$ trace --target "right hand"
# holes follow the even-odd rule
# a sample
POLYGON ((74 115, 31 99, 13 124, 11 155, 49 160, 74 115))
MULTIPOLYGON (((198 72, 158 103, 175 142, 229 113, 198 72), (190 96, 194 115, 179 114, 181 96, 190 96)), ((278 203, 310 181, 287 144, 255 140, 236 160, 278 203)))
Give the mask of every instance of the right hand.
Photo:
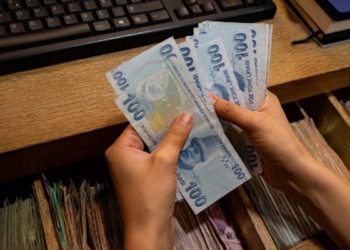
POLYGON ((269 91, 267 97, 257 111, 249 111, 242 108, 213 95, 212 96, 215 109, 219 117, 240 127, 245 132, 261 158, 263 163, 263 172, 262 176, 269 185, 282 191, 291 198, 323 228, 338 245, 342 249, 350 249, 350 212, 349 208, 350 204, 350 187, 330 170, 312 156, 301 143, 292 130, 280 104, 276 96, 269 91))
POLYGON ((257 152, 260 156, 262 160, 263 173, 262 175, 269 185, 282 191, 286 191, 286 186, 295 180, 302 178, 304 170, 302 166, 306 166, 303 161, 313 161, 314 159, 308 152, 293 132, 285 115, 278 99, 274 94, 268 92, 266 98, 257 111, 252 111, 244 109, 215 95, 211 94, 216 113, 220 118, 236 125, 244 131, 257 152))

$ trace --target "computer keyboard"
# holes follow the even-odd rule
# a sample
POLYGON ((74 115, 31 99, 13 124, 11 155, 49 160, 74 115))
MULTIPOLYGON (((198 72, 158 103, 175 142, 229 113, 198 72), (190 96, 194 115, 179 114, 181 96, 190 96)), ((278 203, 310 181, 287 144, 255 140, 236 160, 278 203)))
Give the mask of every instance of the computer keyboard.
POLYGON ((17 71, 39 67, 72 60, 135 47, 158 42, 170 36, 177 38, 190 34, 197 23, 207 20, 228 21, 251 22, 272 18, 277 10, 272 0, 0 0, 0 74, 5 74, 17 71))

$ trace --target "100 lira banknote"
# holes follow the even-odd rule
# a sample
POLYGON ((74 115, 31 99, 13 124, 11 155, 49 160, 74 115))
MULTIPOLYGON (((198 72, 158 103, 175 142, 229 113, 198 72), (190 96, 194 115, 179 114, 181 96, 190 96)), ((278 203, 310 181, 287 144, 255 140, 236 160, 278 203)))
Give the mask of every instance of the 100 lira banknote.
POLYGON ((178 115, 187 112, 193 116, 194 124, 189 137, 179 157, 177 174, 179 190, 194 212, 198 213, 232 190, 251 178, 251 175, 223 132, 217 120, 211 113, 196 89, 195 84, 184 63, 182 55, 174 39, 170 38, 107 73, 107 77, 118 96, 115 100, 116 104, 140 135, 151 151, 155 149, 169 127, 178 115))
MULTIPOLYGON (((193 41, 197 38, 195 36, 187 39, 187 44, 192 44, 197 50, 192 54, 197 54, 206 84, 201 88, 215 94, 224 99, 244 108, 247 108, 244 98, 244 93, 239 86, 239 83, 234 74, 222 39, 221 38, 211 39, 205 43, 197 41, 193 41)), ((228 138, 252 174, 260 174, 262 171, 260 158, 255 151, 248 139, 241 129, 231 124, 221 120, 221 124, 228 138)))
MULTIPOLYGON (((231 57, 234 64, 234 60, 239 62, 248 57, 253 67, 253 72, 254 76, 252 80, 252 85, 253 93, 256 97, 249 100, 252 104, 252 107, 248 106, 249 109, 256 110, 264 99, 267 85, 267 80, 269 68, 271 50, 272 30, 272 24, 256 23, 236 23, 214 22, 204 22, 199 24, 196 35, 205 34, 215 34, 215 38, 219 36, 226 40, 229 54, 234 55, 236 52, 242 55, 237 57, 231 57), (250 32, 251 37, 239 35, 236 39, 233 35, 240 33, 245 33, 244 31, 250 32), (244 32, 237 32, 240 30, 244 32)), ((241 76, 245 77, 244 74, 241 76)))

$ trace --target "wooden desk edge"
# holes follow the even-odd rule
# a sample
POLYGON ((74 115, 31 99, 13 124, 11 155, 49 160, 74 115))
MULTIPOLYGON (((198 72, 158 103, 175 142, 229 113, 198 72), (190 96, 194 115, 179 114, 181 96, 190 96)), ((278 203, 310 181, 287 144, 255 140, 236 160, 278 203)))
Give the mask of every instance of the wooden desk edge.
MULTIPOLYGON (((0 177, 0 182, 39 172, 83 159, 103 154, 107 147, 113 143, 113 142, 126 126, 127 122, 122 122, 112 126, 101 128, 91 131, 76 134, 68 137, 50 141, 1 153, 0 158, 2 175, 0 177)), ((296 101, 300 99, 325 93, 350 85, 350 68, 327 73, 308 78, 277 85, 269 87, 269 90, 278 96, 282 104, 296 101)), ((126 121, 124 118, 118 120, 126 121)))

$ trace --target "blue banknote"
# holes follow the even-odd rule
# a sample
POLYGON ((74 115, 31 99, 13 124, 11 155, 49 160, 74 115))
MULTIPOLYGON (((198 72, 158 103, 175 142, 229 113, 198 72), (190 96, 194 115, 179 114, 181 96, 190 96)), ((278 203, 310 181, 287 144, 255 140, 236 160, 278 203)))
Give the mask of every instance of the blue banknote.
POLYGON ((202 34, 223 32, 227 32, 227 30, 234 31, 240 29, 250 30, 252 37, 252 45, 253 51, 252 55, 254 64, 254 75, 255 79, 254 83, 257 83, 252 87, 259 91, 254 90, 254 92, 257 92, 258 97, 256 103, 255 108, 259 106, 265 97, 265 91, 267 87, 267 82, 269 67, 271 50, 272 30, 272 25, 268 24, 260 23, 236 23, 214 22, 204 22, 199 24, 199 27, 195 34, 202 34))
MULTIPOLYGON (((272 25, 260 23, 237 23, 215 22, 204 22, 199 24, 199 28, 194 30, 195 38, 200 34, 211 34, 212 38, 221 37, 227 37, 227 32, 236 33, 240 30, 250 31, 252 40, 251 47, 254 50, 249 54, 254 57, 249 59, 253 61, 254 68, 252 77, 250 83, 249 79, 245 79, 246 84, 252 83, 251 88, 251 93, 249 94, 245 91, 245 98, 248 109, 255 110, 260 106, 266 95, 268 73, 269 69, 272 37, 272 25), (252 99, 255 102, 251 103, 252 99)), ((259 166, 254 168, 254 173, 262 173, 260 159, 254 151, 253 147, 249 146, 244 148, 238 146, 235 147, 238 152, 245 161, 246 165, 252 169, 252 166, 256 166, 256 162, 259 166), (247 158, 242 156, 243 151, 247 154, 247 158)), ((229 40, 224 40, 228 43, 224 45, 229 47, 234 42, 229 43, 229 40)), ((232 135, 227 134, 229 139, 232 140, 232 135)), ((245 84, 240 84, 241 88, 247 85, 245 84)), ((197 45, 199 43, 197 38, 197 45)), ((232 55, 231 58, 235 58, 232 55)))
POLYGON ((205 78, 208 83, 207 87, 210 92, 215 94, 228 101, 230 101, 244 108, 246 108, 245 102, 242 95, 242 91, 240 91, 238 83, 231 69, 231 65, 227 55, 223 41, 221 38, 217 38, 205 43, 200 43, 196 49, 200 63, 203 74, 205 78))
POLYGON ((197 54, 196 49, 193 43, 188 41, 184 41, 186 42, 181 43, 178 45, 181 53, 183 57, 184 61, 185 64, 199 94, 202 100, 206 105, 211 113, 215 116, 216 116, 211 100, 208 89, 209 89, 208 85, 209 85, 205 78, 201 68, 199 59, 197 54))
POLYGON ((259 107, 257 103, 259 102, 259 95, 262 91, 258 91, 256 72, 256 65, 254 64, 253 51, 253 44, 251 31, 246 29, 241 29, 237 30, 230 30, 223 32, 217 32, 199 33, 199 35, 195 37, 198 47, 205 43, 215 40, 219 37, 223 40, 223 43, 228 55, 232 73, 237 81, 239 89, 243 96, 245 105, 249 110, 255 110, 259 107))
POLYGON ((179 190, 194 212, 197 214, 229 192, 251 178, 251 175, 221 129, 219 124, 209 111, 196 89, 195 84, 184 63, 182 55, 174 39, 170 38, 110 71, 106 75, 117 95, 115 102, 119 108, 134 127, 151 151, 155 149, 169 127, 177 116, 185 112, 189 113, 193 116, 194 124, 188 140, 180 154, 177 174, 179 190))
MULTIPOLYGON (((223 42, 221 38, 218 38, 206 43, 199 44, 196 49, 200 63, 201 68, 207 82, 206 86, 207 86, 209 92, 213 93, 220 97, 236 104, 244 108, 246 108, 239 86, 231 70, 231 66, 225 50, 223 42)), ((262 172, 260 158, 255 151, 244 132, 236 126, 221 120, 221 124, 228 138, 252 174, 258 174, 262 172)))
MULTIPOLYGON (((241 158, 252 174, 261 174, 261 161, 247 137, 242 130, 237 127, 222 120, 217 117, 209 96, 208 93, 213 93, 229 101, 233 102, 236 97, 237 83, 232 83, 231 78, 235 81, 235 79, 230 72, 230 65, 224 49, 219 48, 224 46, 219 38, 216 43, 212 42, 202 45, 200 48, 196 49, 192 41, 187 41, 178 45, 182 54, 187 68, 195 84, 196 88, 210 112, 221 125, 229 140, 236 150, 241 158), (215 66, 222 64, 218 69, 227 73, 216 74, 215 66), (213 49, 217 49, 215 55, 207 53, 207 51, 213 49), (213 63, 213 57, 222 59, 216 63, 213 63), (231 92, 229 88, 234 88, 231 92)), ((244 107, 246 107, 240 96, 241 103, 236 100, 236 104, 244 107)))

